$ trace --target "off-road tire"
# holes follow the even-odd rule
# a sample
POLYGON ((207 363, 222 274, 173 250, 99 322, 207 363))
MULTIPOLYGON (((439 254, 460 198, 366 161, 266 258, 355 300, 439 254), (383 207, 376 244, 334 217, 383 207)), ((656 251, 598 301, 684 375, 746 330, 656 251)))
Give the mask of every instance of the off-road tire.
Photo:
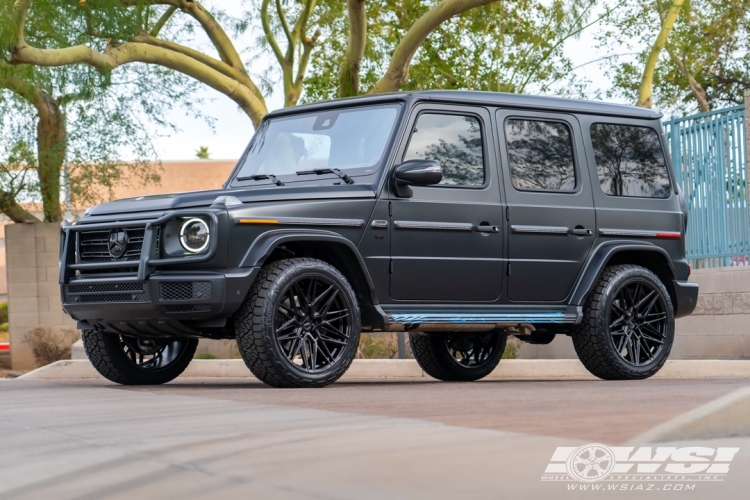
POLYGON ((651 270, 635 265, 618 265, 606 267, 595 288, 585 302, 582 322, 573 328, 572 339, 577 355, 589 372, 603 380, 637 380, 651 377, 660 370, 668 358, 674 339, 674 309, 668 292, 661 280, 651 270), (663 348, 650 362, 639 367, 626 362, 618 352, 609 333, 609 319, 611 303, 619 290, 632 280, 642 280, 649 283, 662 297, 666 305, 667 328, 663 348))
POLYGON ((198 339, 184 339, 184 346, 178 357, 162 369, 144 369, 134 364, 126 355, 120 343, 119 335, 91 330, 82 330, 82 339, 84 348, 89 360, 98 372, 104 377, 113 382, 124 385, 157 385, 169 382, 179 376, 186 368, 194 356, 198 343, 198 339))
POLYGON ((477 366, 465 366, 458 362, 450 353, 446 344, 446 335, 472 335, 467 333, 449 333, 431 333, 427 334, 417 333, 409 333, 411 347, 415 358, 422 369, 433 378, 444 381, 460 381, 464 382, 480 380, 490 374, 496 367, 501 359, 507 343, 507 335, 498 333, 498 343, 488 359, 477 366))
POLYGON ((359 306, 354 291, 344 276, 333 266, 323 261, 312 258, 292 258, 272 262, 263 267, 239 310, 235 313, 234 324, 239 350, 246 365, 257 378, 269 386, 280 388, 307 388, 324 387, 336 381, 346 372, 355 356, 358 347, 361 328, 361 319, 359 306), (293 281, 308 276, 321 276, 336 284, 351 313, 350 337, 340 356, 330 367, 314 373, 305 372, 287 359, 277 341, 274 322, 277 306, 287 285, 293 281))

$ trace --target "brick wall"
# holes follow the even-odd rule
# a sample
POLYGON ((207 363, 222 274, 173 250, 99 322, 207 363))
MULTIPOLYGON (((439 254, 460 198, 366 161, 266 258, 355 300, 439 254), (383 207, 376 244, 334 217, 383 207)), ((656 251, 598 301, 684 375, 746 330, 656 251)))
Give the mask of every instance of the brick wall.
POLYGON ((58 224, 43 224, 11 224, 6 226, 5 232, 7 284, 9 298, 9 322, 12 368, 16 370, 26 370, 34 368, 35 364, 29 345, 25 342, 26 334, 30 328, 39 325, 62 326, 75 326, 75 322, 66 316, 62 311, 58 281, 59 273, 59 235, 60 229, 58 224))

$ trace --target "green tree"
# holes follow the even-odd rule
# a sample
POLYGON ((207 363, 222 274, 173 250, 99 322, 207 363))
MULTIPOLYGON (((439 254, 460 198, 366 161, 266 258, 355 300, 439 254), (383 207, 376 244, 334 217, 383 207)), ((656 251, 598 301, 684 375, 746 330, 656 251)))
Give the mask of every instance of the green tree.
MULTIPOLYGON (((653 69, 653 103, 659 107, 675 112, 707 111, 743 102, 743 91, 750 87, 750 0, 686 0, 683 5, 653 69)), ((610 30, 602 32, 601 44, 629 52, 634 48, 645 45, 660 31, 672 4, 658 0, 630 2, 614 16, 610 30)), ((644 68, 651 49, 638 52, 635 61, 624 61, 613 52, 607 62, 613 81, 613 88, 609 95, 617 95, 637 101, 644 68)))
MULTIPOLYGON (((256 127, 267 112, 264 95, 247 70, 238 50, 227 32, 244 33, 253 19, 260 18, 265 40, 277 59, 284 84, 285 106, 295 105, 302 94, 307 67, 318 36, 316 22, 325 20, 334 0, 322 0, 320 4, 329 7, 316 14, 317 0, 262 0, 246 18, 236 19, 217 9, 210 13, 198 0, 52 0, 43 2, 28 0, 2 0, 0 11, 0 42, 6 49, 11 63, 58 67, 81 64, 89 65, 105 75, 120 66, 138 62, 169 68, 201 82, 228 96, 247 114, 256 127), (55 20, 63 19, 67 29, 78 30, 78 37, 61 45, 49 42, 56 39, 58 30, 55 20), (194 30, 200 30, 210 39, 212 54, 188 47, 194 30), (34 32, 45 33, 46 39, 33 40, 29 35, 34 32), (29 23, 37 25, 36 32, 29 29, 29 23), (285 47, 276 40, 286 39, 285 47)), ((427 37, 444 22, 466 11, 499 0, 444 0, 429 3, 430 7, 416 17, 395 45, 378 81, 368 90, 373 93, 396 91, 407 81, 411 59, 427 37)), ((367 37, 366 8, 363 0, 347 0, 350 35, 342 64, 348 68, 349 83, 356 82, 359 64, 367 37)))
MULTIPOLYGON (((401 89, 469 89, 520 93, 527 92, 581 95, 582 88, 573 77, 573 66, 562 50, 566 42, 577 37, 586 29, 608 17, 617 4, 600 9, 597 15, 592 15, 596 2, 592 0, 520 0, 495 2, 469 10, 448 19, 435 28, 424 40, 408 68, 409 78, 401 85, 401 89)), ((382 69, 390 64, 391 56, 412 27, 436 2, 417 0, 367 2, 366 13, 361 2, 348 1, 348 16, 342 2, 333 2, 320 5, 322 33, 318 39, 318 49, 305 85, 305 101, 314 101, 378 91, 382 86, 382 69), (365 33, 366 37, 357 44, 352 43, 355 32, 365 33), (366 31, 355 27, 354 18, 367 27, 366 31)))

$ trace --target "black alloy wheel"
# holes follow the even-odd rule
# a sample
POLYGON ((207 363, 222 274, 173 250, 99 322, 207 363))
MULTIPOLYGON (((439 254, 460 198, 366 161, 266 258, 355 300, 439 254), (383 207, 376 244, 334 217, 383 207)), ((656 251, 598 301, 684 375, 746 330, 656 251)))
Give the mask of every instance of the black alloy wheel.
POLYGON ((263 382, 274 387, 323 387, 337 381, 350 366, 358 348, 361 326, 360 312, 355 293, 342 273, 326 262, 311 258, 293 258, 268 263, 261 271, 243 304, 234 316, 235 332, 241 355, 251 372, 263 382))
POLYGON ((582 322, 574 327, 572 334, 573 343, 580 360, 593 375, 606 380, 634 380, 647 378, 658 372, 667 360, 674 340, 675 319, 671 299, 665 286, 651 270, 635 265, 618 265, 605 268, 593 291, 584 304, 582 322))
POLYGON ((612 302, 609 313, 609 333, 617 351, 627 363, 636 366, 648 364, 656 358, 664 347, 668 328, 667 308, 664 299, 648 281, 640 280, 634 280, 622 286, 612 302))
POLYGON ((499 346, 499 339, 500 333, 496 332, 486 332, 488 333, 468 334, 462 334, 448 335, 445 341, 447 350, 457 363, 467 367, 476 367, 488 362, 492 359, 493 355, 499 346))
POLYGON ((184 344, 188 341, 185 339, 162 339, 140 338, 125 336, 119 336, 120 345, 128 359, 135 365, 144 370, 159 370, 165 368, 178 359, 184 349, 184 344))
POLYGON ((127 336, 91 330, 82 330, 82 338, 85 351, 92 364, 101 375, 114 382, 126 385, 148 385, 161 384, 171 381, 182 373, 193 358, 198 343, 198 339, 180 338, 148 338, 127 336))
POLYGON ((337 285, 324 276, 303 276, 290 283, 282 294, 282 298, 276 307, 275 324, 275 338, 286 359, 304 372, 315 373, 334 365, 344 353, 351 340, 351 319, 352 313, 337 285))
POLYGON ((415 358, 422 369, 428 374, 434 378, 445 381, 474 381, 483 378, 491 373, 498 364, 506 347, 507 335, 497 331, 488 332, 473 332, 410 333, 410 342, 415 358))

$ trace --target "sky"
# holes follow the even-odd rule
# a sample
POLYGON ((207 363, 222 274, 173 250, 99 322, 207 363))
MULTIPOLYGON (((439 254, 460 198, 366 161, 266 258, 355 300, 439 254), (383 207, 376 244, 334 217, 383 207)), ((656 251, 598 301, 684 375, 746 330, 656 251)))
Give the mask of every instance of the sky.
MULTIPOLYGON (((201 89, 197 95, 206 101, 200 108, 206 115, 215 118, 213 129, 204 120, 187 116, 182 111, 176 110, 168 117, 180 126, 180 131, 155 140, 155 146, 162 160, 186 160, 195 159, 195 153, 200 146, 208 146, 211 159, 237 159, 243 151, 254 131, 250 121, 234 102, 222 94, 200 83, 201 89)), ((598 50, 593 36, 597 26, 593 26, 578 39, 569 40, 565 48, 566 54, 576 66, 595 60, 605 55, 603 51, 598 50)), ((577 69, 576 74, 591 81, 593 89, 605 89, 610 85, 598 64, 588 64, 577 69)), ((261 74, 265 68, 276 64, 270 54, 264 54, 248 65, 249 74, 261 74)), ((271 96, 266 96, 266 103, 269 111, 283 107, 283 91, 277 88, 271 96)), ((232 13, 237 13, 240 3, 235 0, 215 0, 214 4, 232 13)))

